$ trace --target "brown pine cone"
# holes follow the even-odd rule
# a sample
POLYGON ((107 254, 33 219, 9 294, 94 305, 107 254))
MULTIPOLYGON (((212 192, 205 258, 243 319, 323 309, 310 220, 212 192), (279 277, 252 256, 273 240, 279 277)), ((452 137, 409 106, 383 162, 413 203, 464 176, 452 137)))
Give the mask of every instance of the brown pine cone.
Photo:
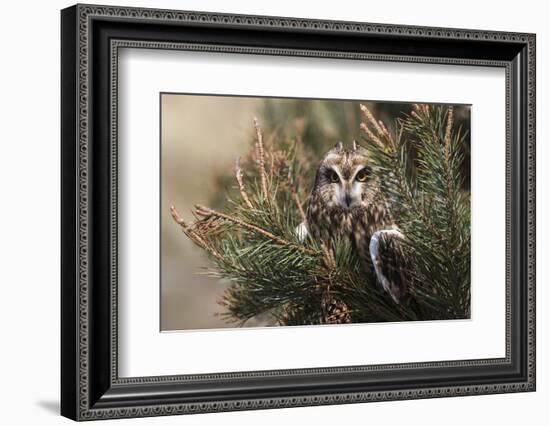
POLYGON ((346 304, 342 301, 331 294, 327 293, 322 300, 322 306, 323 318, 322 320, 324 324, 341 324, 350 323, 351 319, 349 314, 349 310, 346 304))

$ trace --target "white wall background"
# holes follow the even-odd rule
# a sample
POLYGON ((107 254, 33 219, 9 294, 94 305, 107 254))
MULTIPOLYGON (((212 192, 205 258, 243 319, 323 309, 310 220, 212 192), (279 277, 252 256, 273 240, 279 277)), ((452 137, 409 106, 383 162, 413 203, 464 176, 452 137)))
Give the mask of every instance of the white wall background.
MULTIPOLYGON (((0 196, 0 320, 2 340, 0 346, 0 395, 2 424, 69 424, 68 420, 58 416, 59 394, 59 155, 59 10, 72 4, 66 1, 53 0, 46 2, 31 1, 11 2, 2 6, 0 85, 0 196)), ((550 215, 550 197, 546 188, 550 183, 550 169, 545 163, 550 156, 549 131, 544 119, 550 114, 548 83, 550 72, 550 34, 544 2, 539 0, 510 1, 506 0, 481 2, 477 0, 453 2, 394 0, 390 2, 343 0, 335 2, 280 0, 260 3, 249 0, 180 0, 126 0, 114 1, 104 0, 103 4, 120 4, 136 6, 390 23, 532 32, 537 33, 538 178, 538 334, 538 389, 535 393, 334 406, 148 419, 118 420, 118 424, 263 425, 310 423, 321 425, 353 423, 427 425, 469 425, 483 421, 498 425, 543 424, 547 422, 550 397, 550 358, 548 349, 550 340, 550 292, 545 287, 549 279, 550 229, 544 219, 550 215)))

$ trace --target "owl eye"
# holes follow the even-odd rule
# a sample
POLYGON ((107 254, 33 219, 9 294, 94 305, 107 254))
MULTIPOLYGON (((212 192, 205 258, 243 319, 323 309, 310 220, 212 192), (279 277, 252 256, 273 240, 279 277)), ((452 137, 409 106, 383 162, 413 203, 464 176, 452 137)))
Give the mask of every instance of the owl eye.
POLYGON ((329 172, 328 177, 330 181, 330 182, 334 183, 338 183, 340 179, 339 178, 338 174, 334 171, 332 170, 330 171, 329 172))
POLYGON ((358 172, 356 176, 356 180, 360 182, 365 182, 367 179, 369 174, 367 168, 363 168, 358 172))

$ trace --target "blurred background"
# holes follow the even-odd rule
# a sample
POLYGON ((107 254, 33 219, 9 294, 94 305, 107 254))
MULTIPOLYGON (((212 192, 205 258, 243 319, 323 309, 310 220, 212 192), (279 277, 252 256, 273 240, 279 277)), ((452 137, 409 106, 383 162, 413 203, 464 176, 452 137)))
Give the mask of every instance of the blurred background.
MULTIPOLYGON (((266 144, 298 142, 307 147, 313 158, 313 164, 317 164, 326 151, 340 140, 349 147, 353 139, 361 140, 359 129, 361 118, 359 103, 365 103, 376 117, 383 120, 388 127, 393 127, 395 119, 411 111, 411 103, 272 98, 173 94, 161 94, 161 288, 161 331, 236 327, 220 318, 221 308, 216 302, 224 292, 227 283, 205 275, 209 260, 202 250, 194 246, 181 231, 170 215, 170 206, 174 205, 185 220, 193 220, 191 210, 196 203, 218 208, 223 204, 227 193, 234 190, 234 164, 236 158, 246 156, 254 139, 253 117, 257 117, 263 130, 266 144)), ((465 190, 470 188, 470 139, 469 135, 470 110, 469 106, 455 106, 455 120, 468 134, 463 147, 465 156, 464 168, 465 190)), ((262 318, 247 322, 247 326, 267 325, 262 318)), ((312 184, 315 167, 310 171, 312 184)))

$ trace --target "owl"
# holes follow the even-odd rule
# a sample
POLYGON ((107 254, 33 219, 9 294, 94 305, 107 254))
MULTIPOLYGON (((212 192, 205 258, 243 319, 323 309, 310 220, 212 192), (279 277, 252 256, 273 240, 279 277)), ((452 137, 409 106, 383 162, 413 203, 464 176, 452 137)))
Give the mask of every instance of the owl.
POLYGON ((354 142, 351 150, 344 149, 342 142, 337 143, 323 158, 316 172, 314 184, 308 202, 306 212, 306 221, 297 226, 296 233, 301 241, 305 241, 308 235, 312 238, 327 245, 337 238, 349 239, 357 253, 363 268, 366 272, 374 270, 379 288, 389 294, 395 303, 402 303, 405 299, 406 290, 405 267, 405 257, 403 251, 403 243, 404 237, 394 222, 389 207, 381 193, 378 182, 373 175, 369 163, 368 151, 354 142))

